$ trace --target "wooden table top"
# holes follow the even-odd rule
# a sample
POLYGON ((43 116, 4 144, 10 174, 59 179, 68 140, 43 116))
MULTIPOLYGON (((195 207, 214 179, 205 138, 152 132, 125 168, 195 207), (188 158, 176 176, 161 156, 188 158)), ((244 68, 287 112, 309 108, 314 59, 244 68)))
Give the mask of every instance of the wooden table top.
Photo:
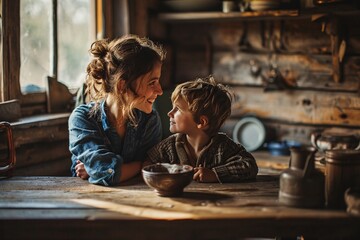
POLYGON ((122 239, 233 239, 241 237, 308 236, 315 237, 360 237, 360 217, 352 216, 341 210, 315 209, 304 209, 281 206, 278 201, 279 180, 278 176, 264 175, 259 175, 256 181, 251 182, 224 184, 209 184, 193 182, 186 188, 184 193, 181 197, 171 198, 157 196, 155 192, 142 182, 140 177, 116 187, 108 187, 93 185, 79 178, 67 177, 14 177, 0 181, 0 239, 38 239, 122 239))

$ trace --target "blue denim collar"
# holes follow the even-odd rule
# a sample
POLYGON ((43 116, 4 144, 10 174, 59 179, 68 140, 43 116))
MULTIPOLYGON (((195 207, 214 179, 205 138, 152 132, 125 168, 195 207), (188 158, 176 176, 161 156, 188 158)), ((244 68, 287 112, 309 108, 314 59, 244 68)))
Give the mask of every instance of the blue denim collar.
POLYGON ((105 132, 109 131, 111 128, 111 126, 108 120, 106 113, 106 107, 105 100, 103 100, 100 104, 100 108, 101 120, 102 126, 105 132))

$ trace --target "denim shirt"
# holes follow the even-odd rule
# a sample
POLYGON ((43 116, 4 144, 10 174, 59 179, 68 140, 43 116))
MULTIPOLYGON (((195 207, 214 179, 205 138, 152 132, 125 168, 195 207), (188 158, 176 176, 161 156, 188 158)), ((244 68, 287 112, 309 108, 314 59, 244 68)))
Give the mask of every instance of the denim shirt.
POLYGON ((105 102, 103 101, 95 113, 89 114, 95 103, 83 104, 74 109, 69 118, 69 149, 72 155, 72 164, 71 168, 72 176, 76 176, 75 168, 77 159, 83 162, 86 170, 89 176, 89 183, 104 185, 106 186, 118 184, 121 176, 121 164, 137 161, 144 161, 148 150, 160 141, 162 136, 161 121, 158 113, 154 109, 149 115, 139 110, 134 110, 138 121, 138 126, 134 127, 128 122, 126 128, 126 134, 122 139, 111 126, 105 112, 105 102))

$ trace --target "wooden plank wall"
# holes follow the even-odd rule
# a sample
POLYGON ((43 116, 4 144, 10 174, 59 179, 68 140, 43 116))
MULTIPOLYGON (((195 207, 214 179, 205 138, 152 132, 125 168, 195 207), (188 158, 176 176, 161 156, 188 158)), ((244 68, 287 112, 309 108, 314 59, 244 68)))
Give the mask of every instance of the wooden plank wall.
MULTIPOLYGON (((36 176, 40 175, 51 176, 70 176, 70 172, 71 156, 68 147, 68 125, 67 121, 69 113, 64 114, 55 114, 51 116, 43 117, 43 121, 40 121, 41 117, 25 118, 17 122, 12 122, 13 136, 16 152, 16 167, 13 175, 22 176, 36 176)), ((3 166, 7 156, 7 141, 4 130, 0 134, 0 165, 3 166)))
MULTIPOLYGON (((313 22, 310 17, 296 18, 284 21, 277 19, 264 21, 260 20, 221 22, 186 22, 166 23, 167 33, 165 39, 167 46, 171 46, 173 66, 173 84, 212 74, 220 81, 231 87, 234 92, 235 98, 232 115, 224 129, 230 132, 237 119, 250 114, 259 117, 270 128, 276 132, 272 135, 274 140, 297 140, 305 143, 309 143, 311 133, 316 130, 329 128, 352 129, 356 132, 360 129, 360 100, 359 96, 360 68, 360 22, 353 22, 354 16, 343 16, 339 17, 346 44, 346 51, 343 63, 343 79, 340 83, 334 80, 330 36, 326 33, 321 31, 322 26, 321 22, 313 22)), ((154 35, 159 31, 154 29, 154 35)))

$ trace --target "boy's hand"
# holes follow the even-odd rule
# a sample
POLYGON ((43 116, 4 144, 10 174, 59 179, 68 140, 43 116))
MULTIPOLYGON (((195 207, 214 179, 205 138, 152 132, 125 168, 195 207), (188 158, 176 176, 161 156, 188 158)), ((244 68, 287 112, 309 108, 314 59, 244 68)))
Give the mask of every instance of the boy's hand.
POLYGON ((81 161, 77 160, 75 168, 76 172, 76 176, 80 177, 81 179, 86 180, 90 177, 89 176, 85 169, 84 165, 81 161))
POLYGON ((215 173, 210 169, 202 167, 199 164, 199 167, 195 167, 194 170, 195 174, 194 172, 193 180, 200 182, 208 182, 206 183, 214 182, 218 182, 218 180, 215 173))

